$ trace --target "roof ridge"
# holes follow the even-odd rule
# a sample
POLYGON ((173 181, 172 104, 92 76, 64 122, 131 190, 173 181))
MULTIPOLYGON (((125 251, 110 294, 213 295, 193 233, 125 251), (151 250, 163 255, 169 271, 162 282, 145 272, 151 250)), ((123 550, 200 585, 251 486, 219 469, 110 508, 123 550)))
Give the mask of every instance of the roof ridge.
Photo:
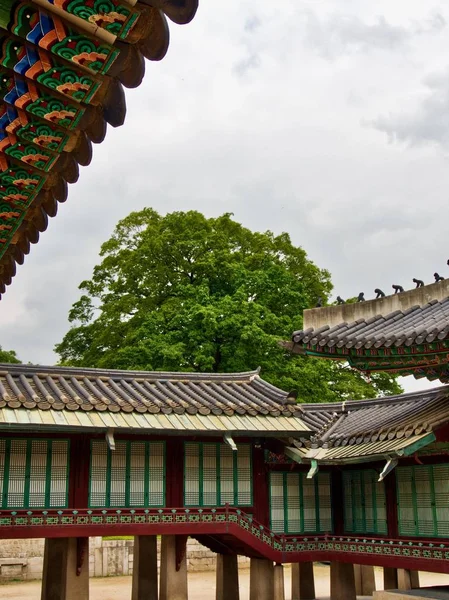
POLYGON ((340 401, 333 403, 305 403, 301 404, 302 408, 307 412, 316 412, 332 410, 342 410, 344 404, 347 411, 351 408, 359 408, 370 407, 379 404, 385 404, 409 402, 412 400, 417 400, 427 395, 431 396, 435 396, 441 393, 445 393, 449 395, 449 385, 440 386, 426 390, 376 398, 357 400, 350 400, 340 401))

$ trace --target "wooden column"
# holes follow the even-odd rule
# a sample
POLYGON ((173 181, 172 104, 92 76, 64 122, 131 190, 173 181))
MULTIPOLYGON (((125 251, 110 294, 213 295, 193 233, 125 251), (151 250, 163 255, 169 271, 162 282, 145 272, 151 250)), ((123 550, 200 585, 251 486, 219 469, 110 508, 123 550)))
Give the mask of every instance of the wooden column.
POLYGON ((274 587, 273 600, 285 600, 285 595, 284 572, 284 568, 282 564, 276 564, 274 567, 274 587))
POLYGON ((186 546, 187 540, 187 536, 163 535, 161 539, 161 556, 160 579, 160 600, 188 600, 187 575, 186 546))
POLYGON ((78 436, 70 439, 69 485, 68 504, 68 508, 88 508, 89 486, 90 452, 90 439, 85 436, 78 436))
POLYGON ((386 502, 387 516, 388 536, 392 539, 397 539, 398 535, 398 525, 397 502, 396 474, 394 470, 385 477, 385 486, 386 502))
POLYGON ((222 554, 217 554, 216 579, 216 600, 240 600, 239 589, 238 558, 237 554, 224 555, 222 554))
POLYGON ((158 573, 157 564, 157 536, 134 536, 134 551, 133 566, 132 589, 132 600, 158 600, 158 588, 157 577, 158 573))
POLYGON ((264 449, 253 447, 253 478, 254 518, 266 527, 269 527, 270 522, 269 505, 269 481, 268 472, 264 458, 264 449))
POLYGON ((88 538, 57 538, 55 539, 45 539, 45 545, 42 583, 41 600, 89 600, 89 557, 88 538))
POLYGON ((384 590, 396 590, 407 591, 413 589, 417 589, 420 587, 419 580, 419 572, 405 569, 388 568, 384 567, 384 590))
POLYGON ((419 588, 419 575, 418 571, 413 571, 406 569, 397 569, 398 590, 405 591, 419 588))
POLYGON ((331 562, 331 593, 330 600, 356 600, 356 594, 354 572, 354 568, 351 563, 331 562))
POLYGON ((250 569, 250 600, 273 600, 274 588, 274 571, 273 564, 270 560, 251 558, 250 569))
POLYGON ((334 534, 338 535, 344 535, 344 500, 343 485, 342 472, 337 468, 331 472, 331 496, 333 515, 334 534))
POLYGON ((313 562, 305 562, 301 563, 296 563, 292 564, 291 578, 292 584, 292 600, 315 600, 315 590, 314 579, 313 562))
POLYGON ((398 589, 398 584, 397 569, 389 567, 383 567, 383 590, 394 590, 398 589))
POLYGON ((183 488, 184 482, 184 445, 183 441, 173 437, 168 437, 166 441, 166 473, 170 475, 166 478, 166 506, 169 508, 180 508, 184 506, 183 488))
POLYGON ((376 588, 374 571, 374 567, 369 565, 354 565, 354 570, 356 590, 357 595, 372 596, 376 588))

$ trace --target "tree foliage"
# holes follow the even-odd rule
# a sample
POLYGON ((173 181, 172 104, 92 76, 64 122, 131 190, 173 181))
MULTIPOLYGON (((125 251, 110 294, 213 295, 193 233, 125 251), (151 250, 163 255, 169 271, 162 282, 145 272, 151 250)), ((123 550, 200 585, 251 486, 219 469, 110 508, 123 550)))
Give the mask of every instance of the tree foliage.
POLYGON ((21 362, 18 358, 15 351, 11 350, 3 350, 1 346, 0 347, 0 363, 13 363, 18 364, 21 362))
POLYGON ((270 232, 252 232, 233 220, 229 214, 209 220, 197 212, 176 212, 163 217, 149 208, 120 220, 111 238, 101 248, 101 262, 95 267, 92 279, 81 283, 82 295, 68 314, 72 326, 56 349, 64 365, 145 370, 234 372, 251 370, 260 366, 265 379, 285 389, 298 389, 302 401, 330 401, 348 397, 361 398, 383 393, 397 393, 400 389, 393 378, 376 374, 370 384, 359 374, 340 364, 308 358, 293 357, 279 346, 279 339, 289 339, 292 331, 301 325, 303 309, 314 305, 318 297, 327 298, 332 288, 328 271, 320 269, 310 261, 302 248, 293 246, 287 233, 276 236, 270 232))

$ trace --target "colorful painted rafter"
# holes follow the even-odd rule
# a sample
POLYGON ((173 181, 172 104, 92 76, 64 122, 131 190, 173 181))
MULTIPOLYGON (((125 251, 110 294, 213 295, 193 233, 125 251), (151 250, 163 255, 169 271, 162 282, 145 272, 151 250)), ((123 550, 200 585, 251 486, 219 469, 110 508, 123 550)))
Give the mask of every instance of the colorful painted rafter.
POLYGON ((40 232, 46 229, 48 217, 57 214, 57 203, 67 199, 67 183, 74 183, 78 177, 78 165, 89 165, 92 155, 92 143, 103 142, 107 124, 118 126, 124 123, 126 108, 123 87, 138 87, 143 77, 145 68, 144 59, 161 60, 168 49, 169 33, 165 15, 177 23, 186 23, 194 17, 198 0, 146 0, 139 2, 132 0, 3 0, 0 7, 0 195, 0 295, 16 272, 16 263, 22 264, 31 244, 38 241, 40 232))

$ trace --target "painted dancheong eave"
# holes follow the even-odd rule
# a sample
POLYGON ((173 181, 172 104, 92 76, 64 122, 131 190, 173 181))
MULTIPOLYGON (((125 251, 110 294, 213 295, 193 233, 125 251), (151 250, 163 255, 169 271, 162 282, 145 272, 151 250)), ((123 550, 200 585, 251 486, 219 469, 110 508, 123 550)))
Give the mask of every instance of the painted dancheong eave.
POLYGON ((126 112, 124 88, 133 88, 141 84, 145 71, 145 59, 160 60, 165 56, 169 43, 169 30, 166 17, 179 24, 188 22, 195 16, 198 0, 112 0, 104 1, 2 0, 0 12, 0 296, 11 282, 16 270, 48 224, 48 218, 57 215, 58 203, 67 200, 68 183, 75 183, 79 175, 79 165, 87 166, 92 158, 92 145, 104 141, 107 125, 115 127, 123 124, 126 112))

